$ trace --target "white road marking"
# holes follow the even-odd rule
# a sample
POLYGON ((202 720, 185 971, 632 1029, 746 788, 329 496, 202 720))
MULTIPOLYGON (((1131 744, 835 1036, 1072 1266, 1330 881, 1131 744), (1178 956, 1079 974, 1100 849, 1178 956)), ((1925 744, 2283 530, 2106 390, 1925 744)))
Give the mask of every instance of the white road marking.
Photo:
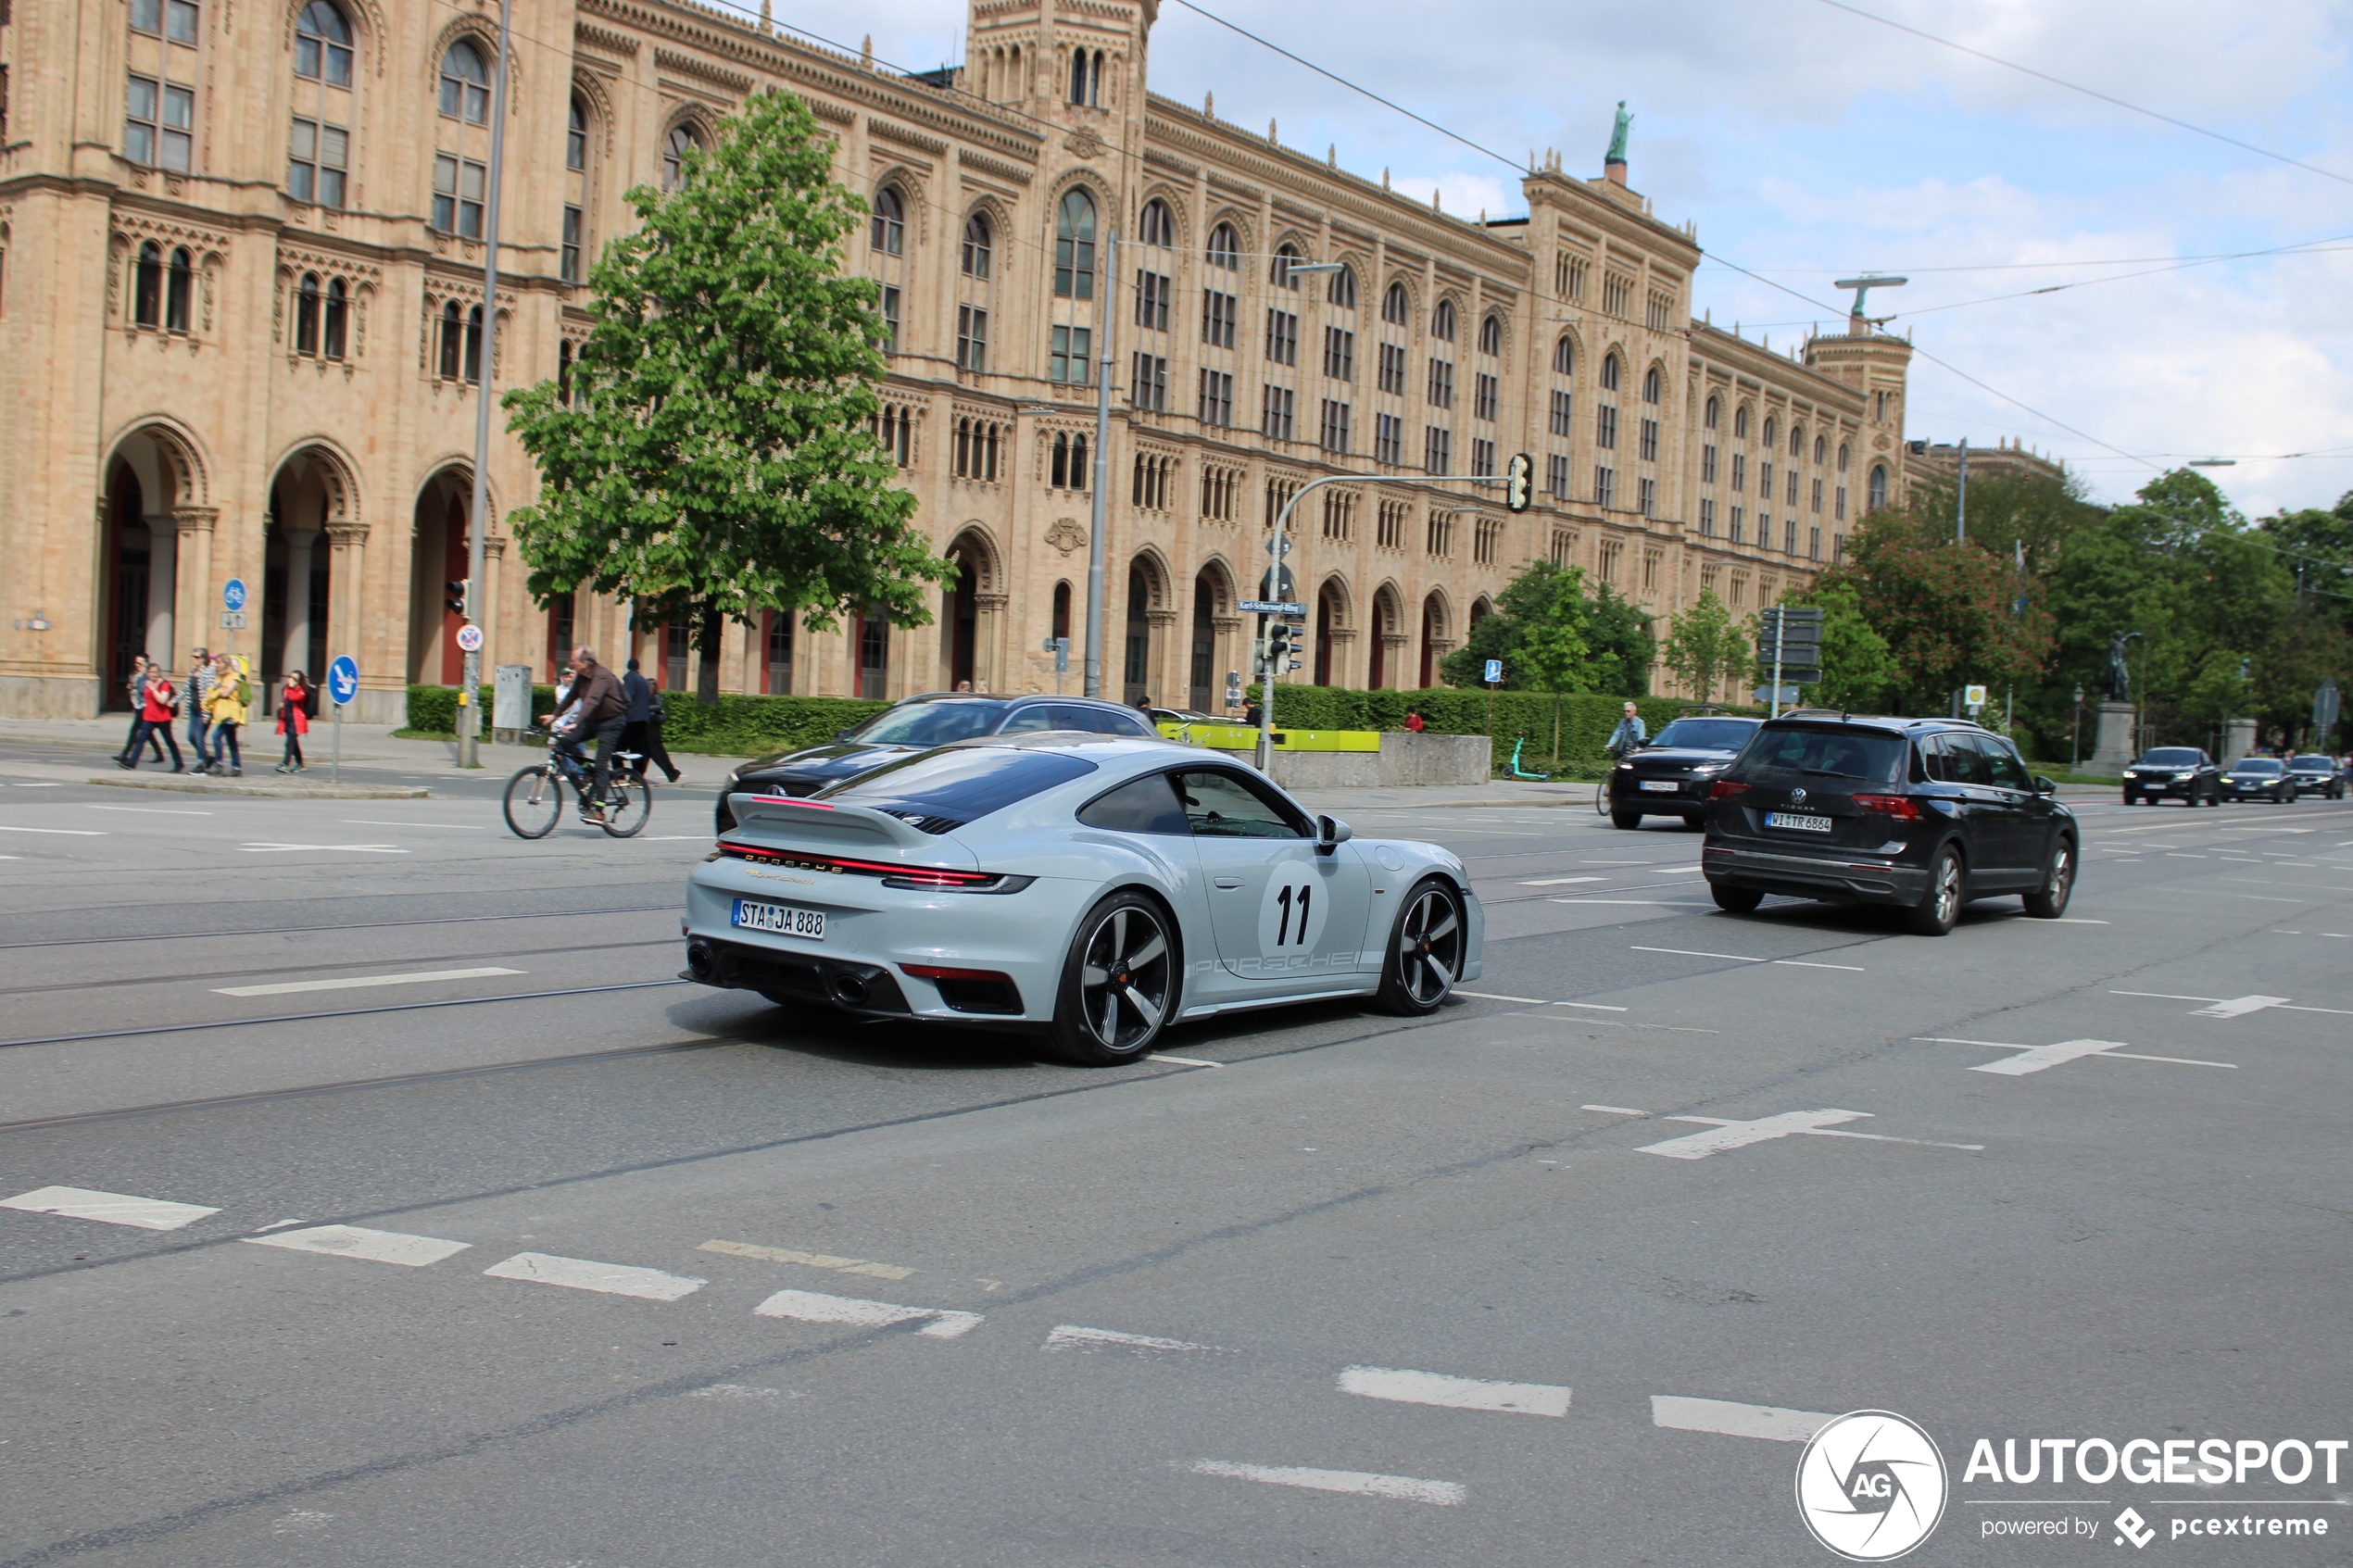
POLYGON ((736 1384, 716 1384, 690 1390, 687 1397, 708 1399, 758 1399, 797 1396, 786 1396, 785 1391, 777 1388, 751 1386, 736 1384))
POLYGON ((913 1308, 897 1304, 792 1290, 777 1292, 754 1309, 758 1315, 864 1327, 880 1327, 904 1322, 930 1319, 917 1333, 940 1339, 959 1337, 982 1323, 982 1314, 946 1310, 913 1308))
POLYGON ((1609 1114, 1637 1117, 1646 1117, 1651 1113, 1641 1110, 1595 1104, 1587 1104, 1579 1108, 1585 1110, 1609 1114))
POLYGON ((340 820, 343 825, 390 825, 407 827, 422 827, 460 829, 468 831, 489 831, 489 824, 465 824, 427 822, 405 822, 387 820, 340 820))
POLYGON ((396 847, 377 844, 327 845, 258 842, 241 845, 240 849, 248 852, 331 851, 407 854, 409 850, 396 847))
POLYGON ((345 1225, 327 1225, 242 1238, 247 1243, 412 1267, 428 1266, 471 1248, 471 1244, 345 1225))
POLYGON ((1734 961, 1774 964, 1793 967, 1809 967, 1859 972, 1867 972, 1862 967, 1806 960, 1768 960, 1738 955, 1635 946, 1629 950, 1647 951, 1682 956, 1695 956, 1734 961))
POLYGON ((489 976, 520 974, 526 972, 508 968, 487 967, 478 968, 292 982, 213 989, 215 994, 244 997, 466 979, 489 976))
POLYGON ((1687 1160, 1703 1159, 1722 1151, 1801 1134, 1892 1142, 1982 1152, 1984 1146, 1957 1144, 1833 1130, 1836 1124, 1875 1114, 1827 1108, 1819 1110, 1789 1112, 1748 1121, 1732 1121, 1689 1115, 1667 1116, 1666 1120, 1700 1123, 1710 1130, 1640 1148, 1635 1151, 1687 1160))
POLYGON ((1495 994, 1472 992, 1458 988, 1453 991, 1453 995, 1530 1005, 1545 1005, 1545 999, 1495 994))
POLYGON ((484 1270, 484 1275, 661 1301, 676 1300, 699 1289, 709 1281, 649 1269, 565 1258, 525 1251, 484 1270))
POLYGON ((2191 1015, 2221 1019, 2235 1018, 2268 1008, 2286 1005, 2291 998, 2259 995, 2250 995, 2233 998, 2215 1000, 2211 1005, 2195 1010, 2191 1015))
POLYGON ((1578 906, 1631 906, 1704 909, 1713 907, 1688 900, 1592 898, 1587 897, 1553 897, 1545 900, 1578 906))
POLYGON ((1176 1351, 1212 1351, 1227 1354, 1218 1347, 1168 1338, 1066 1324, 1054 1326, 1045 1342, 1045 1348, 1103 1349, 1120 1349, 1137 1353, 1176 1351))
POLYGON ((1605 876, 1569 876, 1526 880, 1520 881, 1517 884, 1527 886, 1544 886, 1601 882, 1610 880, 1605 876))
POLYGON ((713 1239, 699 1245, 698 1250, 784 1262, 895 1281, 910 1277, 918 1270, 862 1260, 713 1239))
POLYGON ((1836 1418, 1827 1414, 1687 1397, 1653 1396, 1654 1425, 1660 1427, 1790 1442, 1807 1442, 1820 1427, 1836 1418))
POLYGON ((146 814, 164 814, 199 816, 210 816, 216 813, 207 811, 105 805, 85 803, 85 809, 146 814))
POLYGON ((1195 1059, 1149 1052, 1147 1060, 1197 1067, 1220 1068, 1227 1064, 1201 1059, 1195 1059))
POLYGON ((12 787, 38 788, 57 787, 62 787, 62 784, 55 783, 15 783, 12 787))
POLYGON ((1567 1386, 1480 1380, 1406 1370, 1351 1365, 1338 1374, 1337 1386, 1341 1392, 1378 1399, 1457 1409, 1563 1417, 1568 1413, 1572 1391, 1567 1386))
POLYGON ((108 835, 106 832, 98 830, 69 830, 6 825, 0 825, 0 831, 62 835, 85 836, 104 836, 108 835))
POLYGON ((1622 1012, 1630 1010, 1628 1007, 1604 1004, 1594 1004, 1567 1000, 1551 1002, 1552 1005, 1592 1010, 1607 1010, 1622 1012))
POLYGON ((2006 1075, 2020 1075, 2040 1072, 2062 1063, 2089 1057, 2098 1057, 2235 1070, 2239 1064, 2127 1052, 2120 1048, 2125 1042, 2077 1040, 2033 1047, 2020 1044, 1945 1037, 1912 1037, 1921 1043, 1953 1043, 2011 1050, 2021 1053, 2014 1058, 1969 1069, 2006 1075))
POLYGON ((1199 1474, 1242 1479, 1267 1484, 1348 1494, 1382 1497, 1447 1506, 1459 1505, 1467 1499, 1467 1488, 1461 1484, 1375 1474, 1295 1467, 1276 1467, 1201 1459, 1180 1467, 1199 1474))
POLYGON ((220 1211, 219 1209, 102 1191, 64 1186, 48 1186, 0 1200, 0 1207, 159 1231, 178 1229, 220 1211))
POLYGON ((2112 924, 2109 921, 2068 917, 2057 917, 2048 923, 2074 923, 2106 925, 2112 924))

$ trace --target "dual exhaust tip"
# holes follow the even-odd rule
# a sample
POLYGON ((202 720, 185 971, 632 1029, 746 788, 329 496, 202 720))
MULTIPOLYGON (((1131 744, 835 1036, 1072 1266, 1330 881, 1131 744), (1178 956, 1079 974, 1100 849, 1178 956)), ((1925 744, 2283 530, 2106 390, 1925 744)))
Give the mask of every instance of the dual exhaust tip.
MULTIPOLYGON (((847 968, 827 967, 822 976, 826 995, 838 1005, 854 1008, 866 1006, 873 997, 873 989, 867 978, 847 968)), ((695 981, 722 985, 733 979, 734 964, 725 962, 721 952, 706 940, 697 939, 688 942, 686 957, 688 973, 695 981)))

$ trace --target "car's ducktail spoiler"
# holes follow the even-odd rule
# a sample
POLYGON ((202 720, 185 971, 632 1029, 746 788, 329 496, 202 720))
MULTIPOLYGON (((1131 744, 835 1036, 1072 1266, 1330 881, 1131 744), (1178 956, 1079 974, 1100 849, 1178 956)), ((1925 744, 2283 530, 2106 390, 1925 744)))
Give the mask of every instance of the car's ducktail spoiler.
POLYGON ((813 851, 869 855, 887 851, 891 859, 925 864, 968 866, 974 863, 970 854, 898 817, 865 806, 841 805, 759 793, 735 793, 727 800, 737 825, 727 836, 765 844, 806 848, 813 851))

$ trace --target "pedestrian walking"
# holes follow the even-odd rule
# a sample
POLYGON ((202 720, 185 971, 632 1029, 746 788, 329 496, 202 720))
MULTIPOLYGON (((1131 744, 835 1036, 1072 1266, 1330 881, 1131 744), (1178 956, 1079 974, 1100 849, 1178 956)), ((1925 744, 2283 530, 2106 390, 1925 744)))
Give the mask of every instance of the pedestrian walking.
POLYGON ((304 771, 305 764, 301 747, 301 737, 308 732, 317 696, 308 684, 304 671, 297 670, 291 672, 280 691, 277 708, 277 730, 284 738, 283 758, 275 770, 283 774, 304 771))
MULTIPOLYGON (((130 707, 131 718, 125 746, 115 757, 120 764, 132 758, 142 744, 141 730, 145 718, 145 690, 150 682, 152 667, 145 655, 135 655, 124 687, 130 707)), ((152 734, 145 737, 145 744, 153 750, 154 760, 160 763, 164 755, 161 744, 152 734)))
POLYGON ((202 771, 206 762, 208 736, 210 720, 207 705, 216 677, 212 659, 207 649, 200 646, 194 650, 191 671, 181 696, 187 716, 188 737, 198 771, 202 771))
POLYGON ((1623 705, 1623 715, 1610 735, 1606 748, 1612 756, 1621 759, 1642 746, 1647 742, 1647 729, 1634 701, 1629 700, 1623 705))
POLYGON ((144 747, 158 739, 170 748, 173 773, 186 771, 171 724, 181 701, 179 690, 160 663, 149 666, 146 679, 137 696, 139 724, 124 752, 116 758, 118 766, 126 771, 135 771, 144 747))
POLYGON ((621 683, 628 705, 621 749, 637 753, 640 759, 634 768, 634 776, 643 781, 649 762, 661 767, 670 784, 676 784, 684 775, 672 760, 663 743, 662 725, 667 714, 663 694, 641 674, 639 659, 629 659, 621 683))
POLYGON ((217 776, 243 777, 239 731, 246 721, 252 701, 252 691, 243 656, 221 655, 216 661, 215 684, 207 701, 213 732, 210 772, 217 776))

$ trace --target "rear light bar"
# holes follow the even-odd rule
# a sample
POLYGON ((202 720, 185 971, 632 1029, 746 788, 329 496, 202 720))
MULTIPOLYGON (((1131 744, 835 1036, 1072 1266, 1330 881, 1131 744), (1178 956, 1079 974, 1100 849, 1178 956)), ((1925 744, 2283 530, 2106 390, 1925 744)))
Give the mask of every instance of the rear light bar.
POLYGON ((836 809, 833 805, 786 796, 766 795, 747 796, 748 800, 764 804, 781 804, 812 809, 836 809))
POLYGON ((1907 796, 1875 794, 1856 794, 1851 797, 1854 805, 1866 814, 1882 814, 1898 821, 1910 822, 1923 820, 1923 811, 1918 798, 1907 796))
POLYGON ((908 963, 902 963, 899 966, 909 975, 933 980, 992 982, 1012 985, 1013 977, 1006 972, 978 969, 908 963))
POLYGON ((1706 798, 1711 800, 1735 797, 1749 792, 1751 787, 1748 784, 1729 780, 1719 779, 1711 785, 1706 798))
POLYGON ((900 864, 772 849, 722 839, 717 843, 713 855, 833 874, 857 874, 879 877, 886 886, 991 892, 1015 892, 1035 880, 1031 877, 900 864))

